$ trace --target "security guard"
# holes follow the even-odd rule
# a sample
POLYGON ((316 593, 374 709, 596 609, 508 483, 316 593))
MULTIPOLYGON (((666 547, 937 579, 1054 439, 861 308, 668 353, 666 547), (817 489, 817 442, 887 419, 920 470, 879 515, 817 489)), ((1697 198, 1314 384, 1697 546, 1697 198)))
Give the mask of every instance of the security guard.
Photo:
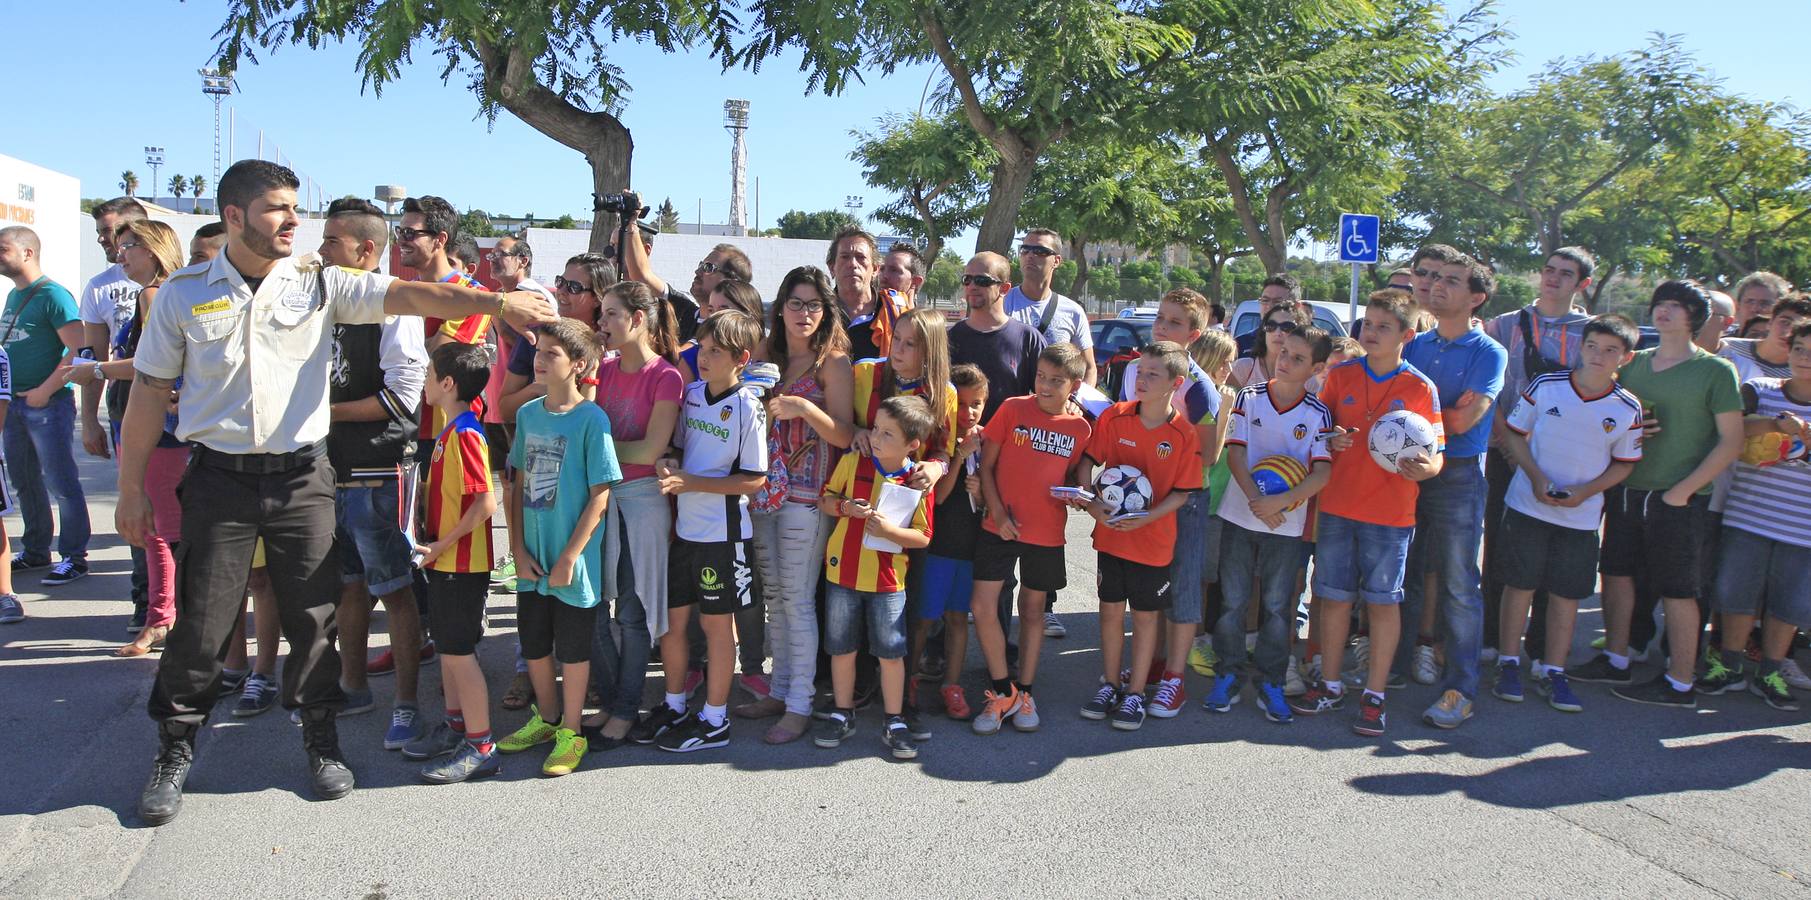
POLYGON ((302 710, 304 743, 316 795, 332 800, 351 792, 355 781, 339 750, 335 718, 344 701, 334 640, 339 565, 335 552, 335 478, 323 448, 329 425, 329 377, 334 323, 379 323, 387 313, 455 318, 477 314, 499 314, 520 330, 554 320, 553 307, 533 293, 494 294, 451 285, 396 281, 386 276, 290 260, 297 221, 296 175, 285 167, 262 161, 241 161, 228 169, 218 183, 218 205, 227 228, 227 248, 212 261, 185 268, 170 276, 149 314, 135 361, 137 383, 124 418, 117 523, 122 537, 139 546, 155 526, 143 484, 147 460, 162 430, 168 398, 181 378, 178 437, 195 447, 182 483, 183 533, 177 548, 179 618, 168 638, 148 709, 161 726, 154 773, 140 798, 139 814, 147 824, 160 825, 178 814, 197 734, 219 692, 222 664, 245 590, 254 544, 263 537, 282 630, 291 647, 282 682, 283 706, 302 710))

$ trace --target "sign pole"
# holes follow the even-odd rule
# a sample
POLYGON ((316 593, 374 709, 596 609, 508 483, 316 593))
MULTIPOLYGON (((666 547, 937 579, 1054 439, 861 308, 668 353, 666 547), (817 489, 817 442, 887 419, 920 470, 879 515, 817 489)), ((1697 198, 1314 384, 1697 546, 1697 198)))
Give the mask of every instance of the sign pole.
POLYGON ((1358 307, 1360 295, 1360 263, 1351 263, 1349 322, 1358 322, 1358 307))

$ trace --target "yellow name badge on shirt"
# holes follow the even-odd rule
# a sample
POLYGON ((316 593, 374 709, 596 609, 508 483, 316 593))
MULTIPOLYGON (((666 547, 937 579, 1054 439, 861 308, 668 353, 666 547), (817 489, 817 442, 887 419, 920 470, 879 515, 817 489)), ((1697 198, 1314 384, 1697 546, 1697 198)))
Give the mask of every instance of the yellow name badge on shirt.
POLYGON ((214 301, 196 305, 191 308, 191 316, 198 316, 229 311, 232 303, 226 299, 219 299, 214 301))

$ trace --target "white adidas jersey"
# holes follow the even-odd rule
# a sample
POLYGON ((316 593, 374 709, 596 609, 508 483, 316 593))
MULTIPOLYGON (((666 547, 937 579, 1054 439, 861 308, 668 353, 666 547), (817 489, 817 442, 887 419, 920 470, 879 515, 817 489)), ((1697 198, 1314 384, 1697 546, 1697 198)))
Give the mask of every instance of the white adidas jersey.
MULTIPOLYGON (((1540 375, 1529 384, 1506 419, 1511 429, 1528 438, 1534 460, 1549 481, 1564 488, 1579 485, 1599 477, 1613 461, 1632 462, 1641 459, 1641 408, 1635 395, 1615 384, 1606 393, 1588 398, 1580 395, 1568 371, 1540 375)), ((1525 473, 1517 469, 1505 502, 1520 513, 1566 528, 1595 531, 1602 516, 1602 495, 1596 495, 1571 509, 1539 503, 1532 491, 1545 491, 1548 485, 1532 485, 1525 473)))

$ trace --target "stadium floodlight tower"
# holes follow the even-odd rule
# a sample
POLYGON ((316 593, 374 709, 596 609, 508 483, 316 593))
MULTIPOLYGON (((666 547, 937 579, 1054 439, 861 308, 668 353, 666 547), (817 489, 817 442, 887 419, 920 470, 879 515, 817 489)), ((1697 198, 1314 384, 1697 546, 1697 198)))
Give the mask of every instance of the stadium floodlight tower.
POLYGON ((202 92, 212 100, 214 107, 214 127, 212 183, 217 185, 221 170, 221 107, 224 100, 237 89, 236 81, 230 70, 204 69, 198 70, 202 80, 202 92))
POLYGON ((152 170, 151 195, 154 203, 159 189, 158 171, 165 161, 164 148, 159 146, 147 146, 144 149, 146 165, 152 170))
POLYGON ((379 185, 374 188, 374 195, 377 200, 385 204, 387 215, 395 215, 395 205, 408 197, 405 187, 400 185, 379 185))
POLYGON ((745 99, 729 99, 724 102, 724 127, 732 136, 731 170, 732 186, 728 223, 734 235, 746 234, 746 172, 747 154, 745 136, 748 125, 749 101, 745 99))

